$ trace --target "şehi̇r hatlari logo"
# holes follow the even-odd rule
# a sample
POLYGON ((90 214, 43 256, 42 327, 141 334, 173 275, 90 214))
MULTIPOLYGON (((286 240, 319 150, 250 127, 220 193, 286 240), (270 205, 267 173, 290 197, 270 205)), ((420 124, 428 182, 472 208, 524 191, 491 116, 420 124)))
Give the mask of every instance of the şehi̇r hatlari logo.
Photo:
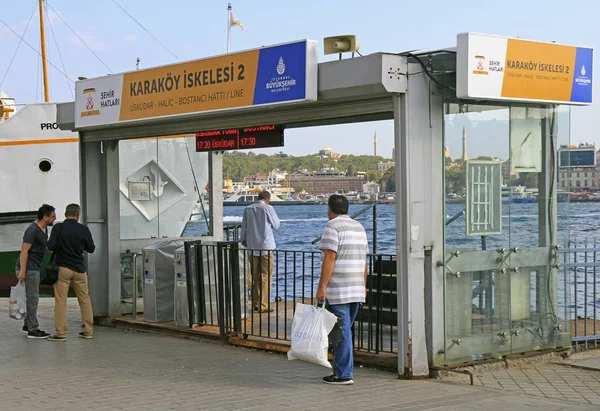
POLYGON ((591 85, 592 80, 587 76, 587 71, 585 65, 582 65, 580 71, 580 75, 575 79, 575 83, 581 86, 587 86, 591 85))
POLYGON ((81 112, 81 117, 95 116, 100 114, 100 110, 96 106, 96 92, 95 88, 88 88, 83 90, 83 94, 85 99, 85 110, 81 112))
POLYGON ((276 70, 277 76, 272 77, 270 81, 266 83, 266 89, 273 93, 284 92, 289 91, 296 86, 296 79, 288 75, 284 75, 286 70, 286 66, 284 60, 281 55, 275 68, 276 70))
POLYGON ((473 70, 473 74, 484 75, 488 75, 488 64, 484 56, 480 55, 476 55, 475 58, 475 69, 473 70))

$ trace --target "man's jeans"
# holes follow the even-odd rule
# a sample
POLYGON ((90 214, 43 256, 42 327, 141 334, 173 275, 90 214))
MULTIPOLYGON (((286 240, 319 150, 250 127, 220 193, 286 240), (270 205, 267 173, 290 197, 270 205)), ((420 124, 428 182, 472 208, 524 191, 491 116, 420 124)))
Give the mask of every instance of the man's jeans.
POLYGON ((353 378, 353 345, 351 328, 356 318, 358 311, 359 303, 349 303, 345 304, 328 305, 328 310, 338 317, 342 318, 342 340, 340 345, 334 349, 333 358, 333 370, 335 375, 339 378, 353 378))
MULTIPOLYGON (((40 296, 39 292, 40 280, 40 271, 27 270, 26 273, 25 285, 26 289, 26 306, 27 312, 24 321, 25 326, 29 332, 35 331, 39 329, 39 325, 37 315, 39 300, 40 296)), ((18 271, 16 273, 18 277, 18 271)))

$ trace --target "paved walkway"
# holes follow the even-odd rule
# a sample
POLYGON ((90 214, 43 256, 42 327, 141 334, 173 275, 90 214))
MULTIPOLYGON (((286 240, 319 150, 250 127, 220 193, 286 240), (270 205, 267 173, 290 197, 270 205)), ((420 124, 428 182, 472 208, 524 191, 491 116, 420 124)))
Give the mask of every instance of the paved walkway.
MULTIPOLYGON (((161 410, 241 410, 282 409, 297 410, 316 409, 381 410, 385 409, 436 410, 477 409, 552 410, 591 409, 587 399, 548 398, 543 394, 512 390, 508 392, 482 384, 472 387, 460 381, 453 382, 432 380, 404 381, 396 379, 393 373, 361 368, 355 371, 356 385, 339 387, 322 384, 319 379, 328 373, 325 368, 298 361, 288 361, 285 356, 223 345, 209 341, 193 341, 165 336, 98 327, 93 341, 76 338, 80 328, 76 301, 69 301, 69 330, 66 344, 27 339, 20 331, 21 323, 8 317, 6 299, 0 299, 1 350, 0 355, 0 409, 12 410, 51 409, 72 410, 93 409, 116 410, 120 409, 161 410)), ((50 333, 52 317, 52 300, 44 300, 40 315, 42 327, 50 333)), ((557 365, 570 372, 587 371, 557 365)))
POLYGON ((578 353, 565 360, 564 363, 572 366, 590 370, 595 371, 600 371, 600 350, 593 350, 586 352, 578 353))
MULTIPOLYGON (((575 404, 588 404, 590 409, 600 409, 600 372, 568 366, 566 362, 561 364, 551 363, 536 365, 524 365, 518 368, 513 368, 474 372, 474 380, 475 386, 498 389, 515 394, 525 394, 559 400, 566 400, 575 404)), ((469 383, 469 377, 459 374, 451 374, 443 379, 447 381, 469 383)), ((596 352, 592 355, 600 362, 600 353, 596 352)), ((576 359, 580 354, 574 356, 576 359)))

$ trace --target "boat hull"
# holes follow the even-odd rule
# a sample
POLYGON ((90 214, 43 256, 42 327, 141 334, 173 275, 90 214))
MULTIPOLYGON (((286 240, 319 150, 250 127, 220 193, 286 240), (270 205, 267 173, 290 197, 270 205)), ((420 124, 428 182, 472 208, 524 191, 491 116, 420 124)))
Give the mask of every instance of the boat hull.
MULTIPOLYGON (((50 103, 25 105, 7 120, 0 121, 0 186, 4 195, 0 204, 0 290, 5 290, 14 284, 14 265, 20 249, 24 231, 35 218, 38 208, 45 203, 56 207, 57 222, 64 220, 64 210, 69 203, 81 204, 79 159, 80 151, 78 134, 56 128, 56 104, 50 103)), ((188 135, 156 138, 124 140, 119 142, 119 184, 116 188, 120 193, 120 237, 124 240, 181 236, 201 194, 208 181, 208 153, 188 153, 195 145, 195 137, 188 135), (130 187, 139 188, 139 183, 149 183, 150 193, 141 200, 129 195, 130 187)))

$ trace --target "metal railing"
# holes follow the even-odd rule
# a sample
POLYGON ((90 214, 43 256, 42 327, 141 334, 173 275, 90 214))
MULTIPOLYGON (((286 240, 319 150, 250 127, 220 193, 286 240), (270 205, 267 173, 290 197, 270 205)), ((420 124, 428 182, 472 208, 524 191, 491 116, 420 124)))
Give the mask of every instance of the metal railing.
POLYGON ((561 250, 562 254, 564 287, 570 287, 569 293, 571 301, 565 309, 565 314, 571 322, 571 331, 573 347, 576 350, 600 347, 600 244, 597 239, 590 240, 586 239, 580 241, 576 240, 569 242, 565 248, 561 250))
MULTIPOLYGON (((269 294, 269 308, 272 312, 259 313, 252 309, 252 275, 250 250, 239 245, 236 233, 240 227, 232 227, 229 234, 230 241, 218 242, 186 241, 186 258, 187 286, 190 325, 218 325, 223 338, 229 333, 280 340, 289 341, 295 303, 314 304, 321 266, 321 256, 319 251, 273 250, 273 280, 269 294)), ((559 298, 559 311, 569 323, 574 350, 600 347, 600 241, 593 239, 571 242, 561 249, 561 271, 559 287, 566 291, 570 301, 565 303, 559 298)), ((369 275, 367 301, 361 306, 354 329, 355 349, 375 353, 384 352, 397 353, 397 329, 395 255, 374 254, 368 256, 369 275)), ((129 253, 131 284, 138 284, 139 261, 134 253, 129 253)), ((125 302, 131 304, 133 316, 138 312, 137 301, 140 296, 136 287, 132 288, 125 302)))
MULTIPOLYGON (((233 334, 286 341, 290 341, 292 321, 296 303, 314 304, 320 275, 321 255, 320 251, 275 250, 271 252, 264 250, 251 250, 244 248, 234 241, 206 243, 199 241, 186 242, 186 263, 190 326, 214 325, 219 327, 221 338, 233 334), (253 300, 252 291, 253 272, 259 273, 269 261, 253 254, 271 255, 273 265, 267 309, 253 309, 260 301, 260 294, 253 300)), ((361 305, 353 330, 355 349, 372 353, 397 353, 397 298, 396 291, 395 256, 378 254, 368 256, 369 273, 367 286, 368 290, 366 302, 361 305)))

